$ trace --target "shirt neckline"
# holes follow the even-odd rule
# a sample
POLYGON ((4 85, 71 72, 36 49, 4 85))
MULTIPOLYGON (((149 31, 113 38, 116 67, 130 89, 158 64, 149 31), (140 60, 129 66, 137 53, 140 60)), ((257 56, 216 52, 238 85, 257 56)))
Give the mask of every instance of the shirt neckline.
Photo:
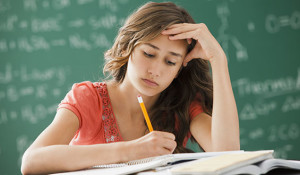
POLYGON ((104 82, 100 82, 98 88, 97 88, 101 98, 102 102, 102 116, 104 132, 104 136, 106 143, 114 142, 123 141, 123 139, 113 111, 107 87, 107 84, 104 82))

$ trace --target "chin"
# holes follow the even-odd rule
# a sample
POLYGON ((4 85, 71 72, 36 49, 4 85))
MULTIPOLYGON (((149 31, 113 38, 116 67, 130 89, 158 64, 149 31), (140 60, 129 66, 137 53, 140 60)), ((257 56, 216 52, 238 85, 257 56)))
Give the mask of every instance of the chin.
POLYGON ((158 90, 160 89, 158 88, 154 88, 156 89, 143 86, 141 86, 137 88, 138 92, 143 95, 150 97, 158 95, 163 91, 158 90))
POLYGON ((142 95, 150 97, 155 96, 161 93, 156 91, 155 92, 152 90, 139 90, 139 91, 142 95))

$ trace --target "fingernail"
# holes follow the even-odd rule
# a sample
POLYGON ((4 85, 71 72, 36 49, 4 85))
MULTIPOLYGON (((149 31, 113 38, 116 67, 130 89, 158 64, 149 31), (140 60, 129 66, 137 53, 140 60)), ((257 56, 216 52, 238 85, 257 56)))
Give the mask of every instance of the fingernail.
POLYGON ((175 36, 171 35, 169 37, 170 40, 174 39, 174 37, 175 36))

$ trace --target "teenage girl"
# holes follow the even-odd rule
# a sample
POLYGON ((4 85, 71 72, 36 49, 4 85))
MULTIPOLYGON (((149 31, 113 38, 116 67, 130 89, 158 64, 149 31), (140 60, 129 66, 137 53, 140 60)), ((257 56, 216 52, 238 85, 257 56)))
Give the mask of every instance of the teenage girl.
POLYGON ((236 150, 240 149, 238 114, 230 80, 226 55, 205 24, 196 24, 190 15, 183 9, 172 3, 155 3, 151 2, 144 5, 131 15, 120 29, 113 46, 105 53, 106 63, 104 67, 104 72, 109 74, 110 80, 99 82, 84 82, 75 84, 59 105, 56 116, 53 121, 37 138, 24 154, 21 167, 22 174, 38 174, 77 170, 87 168, 96 165, 124 162, 149 157, 188 151, 185 147, 188 139, 192 137, 204 151, 217 151, 236 150), (138 94, 142 96, 155 131, 149 132, 137 99, 138 94))

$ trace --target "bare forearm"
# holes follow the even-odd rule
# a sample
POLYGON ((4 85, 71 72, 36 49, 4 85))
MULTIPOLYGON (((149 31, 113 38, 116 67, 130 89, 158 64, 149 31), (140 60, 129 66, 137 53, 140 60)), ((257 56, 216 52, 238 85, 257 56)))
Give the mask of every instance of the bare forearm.
POLYGON ((240 148, 239 135, 239 127, 238 114, 235 100, 230 80, 226 57, 221 59, 211 61, 212 72, 213 78, 213 101, 212 124, 212 144, 215 150, 227 150, 238 149, 240 148))
POLYGON ((22 166, 22 172, 25 174, 40 174, 56 172, 69 171, 77 170, 81 169, 88 168, 95 165, 121 162, 125 156, 121 154, 125 152, 122 150, 125 142, 119 142, 119 143, 95 145, 78 146, 60 145, 55 145, 38 148, 31 150, 24 154, 22 166))

